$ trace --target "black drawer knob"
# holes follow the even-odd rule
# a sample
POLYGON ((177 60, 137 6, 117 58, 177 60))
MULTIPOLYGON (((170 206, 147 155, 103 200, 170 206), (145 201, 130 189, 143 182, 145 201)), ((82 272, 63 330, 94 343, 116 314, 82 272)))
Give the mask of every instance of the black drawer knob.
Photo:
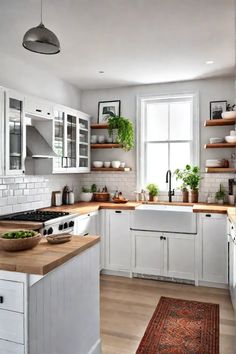
POLYGON ((3 296, 0 296, 0 303, 3 303, 4 301, 4 300, 3 296))

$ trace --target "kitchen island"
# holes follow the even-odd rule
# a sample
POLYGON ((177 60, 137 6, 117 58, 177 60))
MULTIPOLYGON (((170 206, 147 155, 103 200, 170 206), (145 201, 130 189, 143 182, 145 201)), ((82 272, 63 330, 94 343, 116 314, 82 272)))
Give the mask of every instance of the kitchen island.
POLYGON ((100 354, 99 295, 99 236, 79 237, 73 236, 70 242, 64 244, 52 245, 48 244, 46 240, 41 241, 37 247, 31 250, 16 252, 0 252, 0 313, 1 317, 0 324, 0 354, 100 354))

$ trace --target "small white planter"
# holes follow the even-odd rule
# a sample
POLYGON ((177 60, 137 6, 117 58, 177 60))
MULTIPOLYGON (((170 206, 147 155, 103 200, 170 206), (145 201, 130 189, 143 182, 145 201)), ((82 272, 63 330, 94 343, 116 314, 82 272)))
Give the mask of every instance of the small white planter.
POLYGON ((236 118, 236 111, 225 111, 227 112, 223 112, 221 115, 223 119, 232 119, 236 118))
POLYGON ((218 204, 222 204, 220 205, 224 204, 224 200, 222 198, 221 200, 217 200, 218 204))
POLYGON ((87 193, 84 192, 80 193, 79 197, 80 201, 86 202, 90 202, 91 201, 93 197, 93 193, 87 193))

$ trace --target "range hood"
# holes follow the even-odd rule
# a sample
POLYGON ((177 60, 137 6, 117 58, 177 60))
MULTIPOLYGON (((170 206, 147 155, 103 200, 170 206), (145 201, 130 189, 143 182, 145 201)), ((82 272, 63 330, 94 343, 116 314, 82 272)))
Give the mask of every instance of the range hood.
POLYGON ((27 125, 26 128, 26 138, 27 152, 27 156, 34 158, 47 159, 55 157, 57 157, 57 155, 53 150, 52 148, 39 132, 36 128, 35 126, 27 125))

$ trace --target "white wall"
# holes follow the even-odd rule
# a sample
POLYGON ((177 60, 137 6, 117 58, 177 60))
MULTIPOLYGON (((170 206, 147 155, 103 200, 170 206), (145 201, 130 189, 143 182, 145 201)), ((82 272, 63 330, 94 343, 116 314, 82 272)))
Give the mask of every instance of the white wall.
MULTIPOLYGON (((204 150, 204 144, 208 142, 209 137, 221 136, 224 137, 229 131, 229 127, 222 127, 204 128, 203 123, 206 119, 209 119, 209 103, 210 101, 227 99, 230 103, 234 103, 234 78, 215 78, 217 79, 198 80, 172 83, 149 85, 126 87, 112 89, 92 90, 82 91, 81 98, 81 109, 92 115, 94 123, 97 121, 98 102, 108 100, 121 99, 121 115, 130 118, 135 124, 136 120, 136 104, 138 95, 148 95, 170 94, 188 92, 199 92, 200 130, 200 158, 201 170, 204 171, 205 161, 208 158, 218 157, 230 159, 232 151, 227 149, 221 150, 216 149, 208 150, 204 150)), ((135 170, 136 162, 136 156, 135 151, 127 153, 115 148, 114 151, 104 150, 93 152, 92 159, 100 159, 104 161, 108 161, 115 158, 124 161, 135 170)), ((215 176, 211 175, 206 176, 206 182, 202 184, 202 200, 204 200, 208 190, 214 192, 218 188, 220 180, 224 181, 225 186, 228 186, 224 174, 215 176)), ((112 186, 119 183, 119 179, 121 175, 117 174, 112 174, 112 186)), ((131 187, 133 191, 134 181, 132 181, 130 188, 126 185, 126 192, 131 195, 131 187)), ((95 184, 96 182, 96 175, 93 174, 95 184)), ((94 131, 95 134, 102 133, 99 131, 94 131)), ((98 183, 100 183, 101 176, 99 175, 99 179, 98 183)), ((158 164, 158 158, 154 163, 158 164)), ((86 177, 83 181, 86 182, 86 177)))
POLYGON ((27 64, 20 60, 12 57, 3 53, 0 53, 0 86, 4 86, 18 91, 23 93, 47 99, 56 103, 63 104, 76 109, 80 109, 80 90, 74 86, 50 74, 49 72, 36 68, 32 62, 32 65, 27 64))

